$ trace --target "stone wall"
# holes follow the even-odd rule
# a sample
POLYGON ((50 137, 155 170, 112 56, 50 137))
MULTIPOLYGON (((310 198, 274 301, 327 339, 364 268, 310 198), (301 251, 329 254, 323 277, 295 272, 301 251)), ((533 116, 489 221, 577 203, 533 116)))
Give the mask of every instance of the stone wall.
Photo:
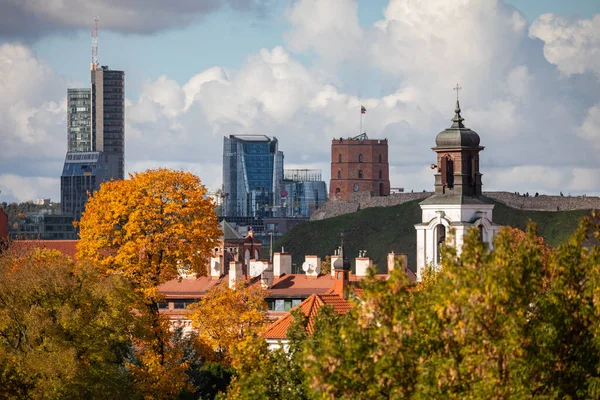
POLYGON ((507 192, 484 192, 485 195, 514 208, 524 210, 547 211, 560 211, 577 210, 600 209, 600 197, 576 196, 555 196, 541 195, 537 197, 525 197, 507 192))
MULTIPOLYGON (((600 197, 574 196, 555 196, 541 195, 537 197, 525 197, 507 192, 484 192, 484 195, 517 209, 537 211, 556 211, 600 209, 600 197)), ((336 200, 328 201, 312 214, 310 221, 326 219, 349 213, 355 212, 361 209, 376 207, 386 207, 398 205, 416 199, 424 199, 432 195, 432 192, 401 193, 392 194, 389 196, 373 196, 367 192, 358 192, 351 195, 350 201, 336 200)))

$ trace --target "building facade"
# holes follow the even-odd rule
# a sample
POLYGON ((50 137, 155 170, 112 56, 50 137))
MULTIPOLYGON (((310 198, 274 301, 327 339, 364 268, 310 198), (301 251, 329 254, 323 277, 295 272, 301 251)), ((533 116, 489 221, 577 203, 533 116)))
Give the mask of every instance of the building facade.
POLYGON ((91 73, 91 117, 92 147, 91 151, 101 151, 105 154, 117 157, 118 173, 115 179, 124 179, 125 148, 124 123, 125 118, 124 111, 124 71, 111 70, 106 66, 98 67, 93 66, 91 73))
POLYGON ((318 208, 327 201, 327 189, 326 184, 321 178, 321 170, 301 169, 286 169, 284 172, 283 189, 281 193, 283 216, 290 217, 309 217, 318 208))
POLYGON ((338 199, 349 200, 352 193, 357 192, 369 192, 373 195, 380 196, 386 196, 390 194, 389 168, 388 157, 388 144, 387 139, 369 139, 365 133, 353 138, 341 138, 332 140, 331 151, 331 178, 329 192, 330 199, 338 199))
POLYGON ((119 174, 119 169, 118 158, 111 154, 106 154, 102 152, 69 152, 66 156, 61 179, 61 211, 65 214, 71 216, 71 220, 79 221, 84 210, 86 202, 93 192, 99 189, 100 184, 111 179, 115 179, 119 174))
POLYGON ((86 152, 93 151, 91 125, 92 125, 91 116, 91 90, 88 88, 80 88, 76 89, 67 89, 67 111, 68 125, 67 129, 68 141, 68 152, 86 152))
POLYGON ((263 135, 233 135, 224 138, 223 155, 223 216, 230 217, 263 217, 280 216, 281 183, 283 179, 283 153, 278 150, 278 142, 275 137, 271 138, 263 135))
POLYGON ((415 225, 417 236, 417 279, 421 280, 424 270, 429 266, 436 268, 441 266, 442 258, 441 246, 445 243, 455 246, 460 255, 464 237, 468 230, 474 228, 479 230, 480 240, 492 249, 494 237, 501 227, 493 222, 494 202, 482 195, 482 175, 479 170, 479 153, 484 149, 480 144, 479 134, 464 126, 458 99, 452 126, 439 133, 436 138, 436 146, 432 150, 437 153, 437 165, 432 163, 431 168, 435 170, 435 194, 421 202, 422 216, 422 223, 415 225))

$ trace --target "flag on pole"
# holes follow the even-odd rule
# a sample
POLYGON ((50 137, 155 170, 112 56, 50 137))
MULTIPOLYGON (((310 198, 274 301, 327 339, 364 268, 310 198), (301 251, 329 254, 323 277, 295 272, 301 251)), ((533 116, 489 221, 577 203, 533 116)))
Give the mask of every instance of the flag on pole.
POLYGON ((366 109, 365 107, 361 105, 361 114, 365 114, 367 110, 366 109))

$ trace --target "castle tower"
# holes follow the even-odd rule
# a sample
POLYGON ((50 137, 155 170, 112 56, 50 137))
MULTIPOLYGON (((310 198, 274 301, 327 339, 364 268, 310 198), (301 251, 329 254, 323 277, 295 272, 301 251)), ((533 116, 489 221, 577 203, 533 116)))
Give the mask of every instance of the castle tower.
POLYGON ((460 254, 464 237, 468 230, 474 227, 480 230, 480 239, 491 248, 493 244, 493 239, 499 230, 500 226, 492 222, 493 202, 482 194, 482 175, 479 170, 479 153, 484 149, 480 144, 480 138, 478 134, 464 126, 458 96, 452 126, 439 133, 436 138, 436 146, 431 149, 437 153, 437 165, 432 164, 430 168, 435 169, 435 194, 419 204, 422 210, 422 223, 415 225, 417 233, 417 280, 421 280, 423 271, 429 264, 437 268, 441 263, 441 246, 453 231, 452 239, 460 254))
POLYGON ((351 195, 356 192, 367 192, 375 196, 388 196, 390 192, 389 167, 388 160, 388 139, 369 139, 364 133, 356 137, 333 139, 331 146, 331 177, 329 199, 337 199, 350 200, 351 195))

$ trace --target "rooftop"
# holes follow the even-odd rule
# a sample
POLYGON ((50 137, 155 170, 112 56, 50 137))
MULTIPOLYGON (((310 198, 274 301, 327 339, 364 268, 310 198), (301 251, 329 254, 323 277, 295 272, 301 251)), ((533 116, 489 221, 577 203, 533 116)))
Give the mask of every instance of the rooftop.
MULTIPOLYGON (((350 302, 343 299, 339 294, 313 294, 294 309, 299 308, 308 318, 307 330, 310 335, 314 332, 314 324, 316 316, 320 307, 327 305, 332 306, 335 314, 345 314, 350 310, 352 306, 350 302)), ((263 334, 266 339, 279 340, 283 340, 287 338, 287 332, 293 320, 293 314, 289 313, 278 320, 268 327, 263 334)))

